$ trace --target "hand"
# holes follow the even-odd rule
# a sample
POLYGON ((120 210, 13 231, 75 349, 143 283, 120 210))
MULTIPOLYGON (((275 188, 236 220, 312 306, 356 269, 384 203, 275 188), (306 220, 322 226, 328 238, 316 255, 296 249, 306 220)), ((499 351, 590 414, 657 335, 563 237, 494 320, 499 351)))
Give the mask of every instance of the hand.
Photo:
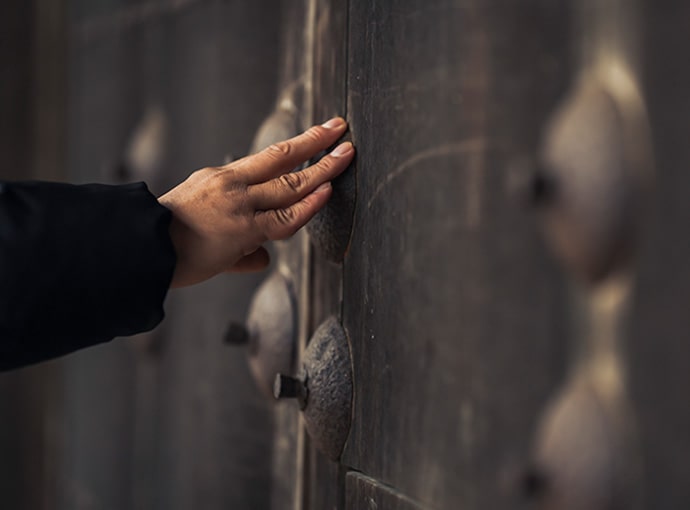
POLYGON ((340 118, 335 118, 320 126, 316 126, 296 137, 271 146, 261 152, 220 167, 204 168, 193 173, 188 179, 159 198, 159 202, 172 211, 173 217, 170 228, 171 237, 177 254, 177 263, 171 286, 178 287, 193 285, 226 271, 253 271, 265 268, 269 262, 268 252, 261 246, 268 240, 287 239, 308 222, 327 203, 332 191, 330 181, 345 170, 354 157, 354 149, 351 143, 343 143, 317 163, 301 171, 290 171, 335 143, 346 131, 346 122, 340 118))

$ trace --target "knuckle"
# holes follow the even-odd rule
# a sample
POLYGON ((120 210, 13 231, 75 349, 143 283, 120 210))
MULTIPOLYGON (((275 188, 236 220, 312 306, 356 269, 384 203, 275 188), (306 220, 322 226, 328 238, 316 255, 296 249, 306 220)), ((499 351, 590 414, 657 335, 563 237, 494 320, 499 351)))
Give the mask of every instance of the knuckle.
POLYGON ((287 141, 283 141, 270 145, 266 150, 267 153, 276 158, 283 158, 287 157, 291 155, 293 151, 293 147, 291 142, 287 141))
POLYGON ((304 185, 304 179, 302 175, 298 173, 289 173, 279 176, 279 182, 282 189, 297 193, 301 190, 304 185))
POLYGON ((226 193, 227 201, 233 204, 232 207, 229 211, 229 216, 233 217, 235 221, 241 221, 244 231, 248 231, 251 227, 247 220, 243 216, 253 211, 252 202, 246 188, 240 187, 230 189, 226 193))
POLYGON ((261 227, 265 239, 272 240, 283 240, 292 236, 298 229, 297 220, 295 211, 289 208, 283 208, 269 211, 262 211, 257 214, 257 222, 261 227))
POLYGON ((196 180, 201 179, 208 176, 209 175, 213 175, 213 168, 211 167, 204 167, 206 168, 201 168, 196 170, 189 175, 189 178, 192 179, 196 180))
POLYGON ((273 240, 283 240, 292 236, 296 230, 294 224, 296 219, 294 211, 289 208, 283 208, 272 211, 272 226, 270 234, 270 238, 273 240))
POLYGON ((326 156, 319 160, 319 161, 316 165, 317 169, 321 171, 328 171, 333 170, 333 169, 335 165, 335 161, 332 157, 328 156, 326 156))
POLYGON ((233 188, 236 181, 235 176, 235 172, 230 169, 220 169, 213 172, 210 177, 215 185, 224 190, 228 190, 233 188))
POLYGON ((223 167, 216 172, 216 175, 220 178, 229 183, 241 183, 240 175, 238 171, 235 167, 223 167))
POLYGON ((284 226, 288 226, 292 224, 295 220, 295 215, 294 211, 290 208, 282 208, 274 210, 274 217, 276 225, 284 226))
POLYGON ((249 198, 249 189, 247 184, 241 179, 237 169, 230 167, 219 167, 207 175, 205 179, 208 191, 213 190, 221 193, 239 207, 244 207, 249 198))
POLYGON ((320 126, 313 126, 305 132, 303 136, 309 141, 315 143, 320 142, 325 134, 324 129, 320 126))

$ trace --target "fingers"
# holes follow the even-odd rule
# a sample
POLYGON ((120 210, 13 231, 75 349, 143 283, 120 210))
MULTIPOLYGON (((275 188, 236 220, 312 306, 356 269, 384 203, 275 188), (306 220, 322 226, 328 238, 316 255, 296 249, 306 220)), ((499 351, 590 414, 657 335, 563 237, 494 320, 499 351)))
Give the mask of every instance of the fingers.
POLYGON ((314 126, 302 134, 290 139, 270 146, 257 154, 249 156, 239 161, 234 163, 237 172, 247 184, 257 184, 277 177, 295 168, 335 143, 345 131, 347 125, 343 118, 336 117, 319 126, 314 126))
POLYGON ((267 182, 248 187, 249 199, 256 209, 262 210, 287 207, 300 200, 324 183, 332 180, 345 170, 351 162, 354 156, 354 150, 350 141, 340 145, 317 163, 302 171, 284 174, 267 182))
POLYGON ((250 254, 245 256, 241 259, 232 267, 227 272, 250 272, 263 270, 270 264, 270 256, 267 250, 260 246, 257 250, 250 254))
POLYGON ((267 239, 272 240, 282 240, 290 237, 310 220, 327 202, 332 192, 332 187, 328 181, 299 201, 288 207, 259 211, 255 212, 255 220, 258 227, 264 234, 267 239))

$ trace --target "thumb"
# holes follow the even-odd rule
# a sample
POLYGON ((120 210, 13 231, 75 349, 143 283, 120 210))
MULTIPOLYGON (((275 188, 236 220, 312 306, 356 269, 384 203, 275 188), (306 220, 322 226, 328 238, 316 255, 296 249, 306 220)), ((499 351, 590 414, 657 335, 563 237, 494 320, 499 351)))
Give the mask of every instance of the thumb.
POLYGON ((263 270, 270 264, 270 256, 267 250, 263 247, 259 247, 257 250, 243 257, 233 266, 226 271, 229 272, 251 272, 263 270))

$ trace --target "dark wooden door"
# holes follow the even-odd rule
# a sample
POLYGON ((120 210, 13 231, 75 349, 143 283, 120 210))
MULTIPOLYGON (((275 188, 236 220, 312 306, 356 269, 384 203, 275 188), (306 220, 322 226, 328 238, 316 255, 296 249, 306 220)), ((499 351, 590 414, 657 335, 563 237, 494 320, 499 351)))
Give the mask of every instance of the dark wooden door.
MULTIPOLYGON (((562 368, 563 337, 562 287, 541 243, 534 214, 512 186, 536 149, 545 118, 565 84, 568 61, 566 32, 568 19, 563 3, 407 1, 388 6, 362 1, 350 1, 348 113, 358 149, 357 178, 358 197, 351 243, 344 265, 343 320, 351 338, 356 386, 352 429, 343 457, 345 464, 418 503, 419 508, 514 508, 509 495, 499 489, 501 471, 526 457, 534 422, 562 368)), ((359 508, 357 487, 376 486, 360 476, 347 483, 346 508, 359 508)))
POLYGON ((686 73, 674 74, 687 9, 676 2, 659 3, 431 0, 310 2, 313 47, 311 56, 313 120, 345 114, 357 149, 356 163, 335 187, 335 201, 311 229, 309 331, 336 314, 349 335, 354 381, 351 430, 338 463, 328 461, 307 438, 301 506, 310 509, 685 508, 690 502, 686 483, 688 463, 675 452, 688 452, 687 405, 681 400, 688 376, 686 245, 676 237, 687 230, 687 174, 680 170, 687 153, 678 124, 688 100, 682 86, 686 73), (584 159, 553 141, 560 134, 568 147, 581 145, 584 159), (657 157, 654 163, 642 153, 652 140, 657 157), (606 98, 602 104, 588 96, 590 84, 606 98), (340 243, 341 227, 351 225, 350 238, 340 243))
POLYGON ((358 153, 352 173, 356 175, 356 196, 351 237, 342 263, 334 266, 317 247, 314 254, 313 327, 331 313, 340 316, 351 342, 355 386, 352 427, 339 465, 331 465, 315 452, 311 453, 309 508, 511 508, 506 495, 497 488, 498 476, 506 466, 516 466, 526 457, 535 420, 563 366, 563 288, 539 238, 538 225, 519 188, 546 117, 566 84, 568 67, 567 9, 538 1, 506 6, 503 2, 454 2, 438 1, 368 2, 352 0, 347 5, 316 1, 314 99, 316 116, 323 119, 334 113, 346 114, 358 153), (516 45, 526 26, 532 27, 529 36, 516 45))

